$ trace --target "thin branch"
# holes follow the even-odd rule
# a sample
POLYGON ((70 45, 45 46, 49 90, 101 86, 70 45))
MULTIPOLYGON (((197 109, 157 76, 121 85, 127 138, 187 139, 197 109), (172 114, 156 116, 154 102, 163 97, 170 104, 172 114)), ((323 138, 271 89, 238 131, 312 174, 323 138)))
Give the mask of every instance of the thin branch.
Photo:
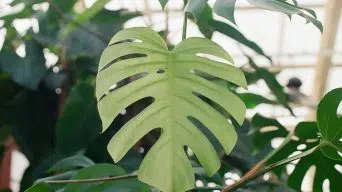
POLYGON ((56 180, 44 181, 44 183, 53 184, 60 184, 77 183, 90 183, 97 182, 110 181, 121 180, 126 179, 137 178, 137 176, 136 174, 132 174, 130 175, 117 176, 111 177, 107 177, 99 178, 89 179, 71 180, 56 180))

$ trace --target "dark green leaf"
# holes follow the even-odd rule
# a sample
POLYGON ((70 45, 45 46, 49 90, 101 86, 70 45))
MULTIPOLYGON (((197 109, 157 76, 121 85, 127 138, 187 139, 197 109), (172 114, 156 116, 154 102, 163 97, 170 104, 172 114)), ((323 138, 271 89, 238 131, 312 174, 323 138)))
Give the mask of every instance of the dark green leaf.
MULTIPOLYGON (((303 182, 304 177, 308 170, 311 166, 315 166, 316 169, 313 182, 314 186, 313 191, 322 191, 323 183, 325 179, 328 179, 330 183, 330 191, 335 192, 339 192, 339 183, 342 179, 342 174, 336 169, 336 165, 341 165, 341 162, 330 159, 326 157, 320 152, 315 152, 315 153, 301 159, 299 161, 295 166, 295 168, 293 172, 288 175, 290 175, 288 181, 289 186, 297 191, 301 191, 301 186, 303 182)), ((270 159, 267 163, 270 164, 278 161, 287 158, 295 152, 303 152, 304 150, 308 150, 318 145, 319 142, 317 124, 314 122, 302 122, 297 125, 294 131, 294 136, 289 143, 288 143, 270 159), (299 148, 300 145, 304 148, 299 148)), ((286 131, 284 127, 277 127, 281 128, 272 132, 279 132, 281 129, 283 133, 274 134, 271 137, 271 133, 267 132, 263 134, 255 135, 255 137, 258 137, 260 141, 264 143, 263 145, 269 144, 273 138, 281 137, 281 135, 286 135, 286 131), (263 136, 268 133, 267 137, 263 136)), ((284 167, 280 167, 272 171, 280 172, 278 171, 285 171, 284 167)), ((279 123, 273 120, 275 124, 279 123)))
POLYGON ((227 19, 231 22, 235 24, 236 24, 234 16, 234 13, 236 0, 216 0, 216 1, 213 8, 216 14, 227 19))
POLYGON ((21 85, 30 89, 37 89, 38 85, 48 69, 45 66, 45 60, 42 48, 36 41, 29 41, 25 43, 26 47, 26 57, 24 58, 19 57, 15 52, 5 51, 0 52, 0 69, 5 72, 8 73, 11 78, 17 83, 21 85))
POLYGON ((244 102, 245 103, 247 108, 253 109, 254 108, 260 104, 276 104, 276 102, 266 98, 260 95, 252 93, 240 93, 238 94, 237 94, 244 102))
POLYGON ((139 13, 129 12, 125 10, 119 10, 113 11, 104 9, 100 11, 92 17, 90 18, 90 22, 98 24, 103 23, 117 24, 115 25, 121 24, 121 25, 128 21, 129 20, 140 15, 139 13))
POLYGON ((318 106, 317 115, 317 122, 320 133, 322 137, 322 142, 329 144, 320 150, 328 157, 335 160, 342 160, 342 117, 337 116, 337 111, 338 107, 342 100, 342 88, 338 88, 331 91, 326 95, 324 97, 321 101, 318 106), (340 152, 341 154, 337 153, 340 152))
POLYGON ((68 154, 79 150, 87 146, 91 140, 95 138, 100 132, 101 128, 101 122, 97 110, 96 100, 94 96, 94 87, 84 82, 77 85, 72 89, 64 107, 64 111, 57 123, 56 128, 56 144, 59 151, 63 153, 68 154))
POLYGON ((252 119, 251 124, 252 122, 253 128, 253 132, 252 130, 253 136, 253 144, 257 151, 257 152, 266 147, 266 146, 270 146, 270 142, 269 141, 277 137, 285 137, 288 133, 286 129, 276 120, 275 119, 267 118, 258 114, 256 114, 252 119))
POLYGON ((78 168, 83 168, 88 167, 94 165, 94 162, 88 158, 84 156, 80 155, 75 155, 61 160, 54 165, 48 170, 49 172, 71 170, 69 169, 78 168))
POLYGON ((232 26, 226 23, 219 21, 214 20, 210 20, 208 21, 209 25, 213 28, 213 30, 221 33, 225 35, 246 46, 254 51, 259 54, 264 56, 269 60, 271 61, 271 58, 267 55, 264 52, 256 43, 247 39, 239 30, 232 26))
POLYGON ((271 91, 275 96, 276 97, 278 102, 290 111, 290 112, 293 116, 294 114, 292 110, 288 104, 288 99, 286 93, 284 92, 284 88, 278 81, 272 73, 271 73, 267 70, 263 68, 258 67, 255 63, 252 58, 246 55, 249 61, 249 63, 256 71, 259 77, 263 79, 271 91))

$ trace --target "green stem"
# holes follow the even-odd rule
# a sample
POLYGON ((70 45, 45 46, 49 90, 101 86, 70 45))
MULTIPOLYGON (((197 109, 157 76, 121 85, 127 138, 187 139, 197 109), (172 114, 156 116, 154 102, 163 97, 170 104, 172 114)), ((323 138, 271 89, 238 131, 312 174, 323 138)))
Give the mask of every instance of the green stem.
POLYGON ((96 178, 92 179, 88 179, 72 180, 57 180, 43 181, 44 183, 55 184, 60 184, 77 183, 89 183, 98 182, 109 181, 120 180, 133 178, 137 178, 137 175, 135 174, 131 174, 129 175, 118 176, 110 177, 96 178))
POLYGON ((263 167, 249 175, 247 176, 249 177, 245 177, 240 180, 232 185, 225 187, 222 191, 222 192, 226 192, 233 191, 239 188, 244 185, 250 181, 267 172, 275 168, 291 162, 298 159, 302 158, 311 154, 315 152, 325 145, 327 145, 323 143, 313 148, 302 153, 277 162, 263 167))
POLYGON ((186 38, 187 28, 187 14, 185 11, 184 15, 183 24, 182 39, 183 40, 187 39, 186 38))

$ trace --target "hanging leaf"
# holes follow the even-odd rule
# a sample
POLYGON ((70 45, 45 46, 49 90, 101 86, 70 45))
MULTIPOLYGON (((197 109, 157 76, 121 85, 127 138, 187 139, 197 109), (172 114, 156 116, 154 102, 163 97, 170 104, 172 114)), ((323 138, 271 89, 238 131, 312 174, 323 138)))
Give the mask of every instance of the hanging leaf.
POLYGON ((300 7, 295 4, 291 4, 285 1, 277 0, 247 0, 250 4, 254 5, 254 6, 273 11, 284 13, 288 15, 298 14, 300 16, 304 17, 307 21, 312 23, 322 32, 323 32, 323 28, 321 22, 316 19, 316 15, 314 11, 313 10, 300 7), (309 14, 308 16, 304 11, 301 10, 305 10, 313 16, 312 18, 309 14))
POLYGON ((234 127, 218 112, 198 97, 200 95, 212 100, 229 112, 240 124, 244 121, 245 108, 244 104, 240 99, 225 88, 218 86, 199 76, 194 71, 205 72, 209 74, 229 81, 246 88, 246 81, 241 70, 233 67, 231 58, 220 46, 204 38, 190 38, 177 45, 172 51, 168 50, 165 42, 157 33, 148 28, 130 28, 117 33, 112 39, 102 55, 99 66, 99 72, 97 78, 96 94, 98 99, 98 107, 104 131, 108 128, 116 116, 127 107, 138 100, 149 97, 154 97, 154 102, 132 119, 113 137, 108 146, 109 151, 115 162, 119 161, 136 142, 153 129, 162 128, 161 137, 150 150, 143 161, 138 172, 139 179, 164 191, 185 191, 194 187, 194 177, 192 169, 184 150, 184 146, 190 147, 194 152, 202 165, 209 175, 213 175, 220 167, 220 163, 215 151, 211 144, 189 119, 189 117, 199 120, 216 136, 227 153, 231 151, 237 139, 234 127), (111 91, 111 87, 122 80, 138 74, 141 78, 111 91), (219 57, 228 64, 199 56, 199 53, 219 57))
POLYGON ((209 0, 189 0, 185 8, 185 12, 190 13, 194 18, 195 22, 197 22, 202 13, 203 10, 207 4, 207 1, 209 0))
POLYGON ((235 24, 236 26, 235 17, 234 19, 235 6, 236 0, 217 0, 215 3, 213 8, 216 14, 227 19, 231 22, 235 24))
POLYGON ((45 60, 42 48, 36 41, 31 40, 25 43, 26 49, 26 54, 25 58, 21 58, 14 52, 3 50, 0 54, 0 69, 5 72, 17 83, 27 88, 31 89, 36 90, 41 80, 44 76, 47 69, 45 66, 45 60))
POLYGON ((323 147, 321 150, 326 156, 332 159, 338 160, 342 160, 342 117, 337 116, 337 111, 338 107, 342 100, 342 88, 338 88, 331 91, 327 94, 324 97, 321 101, 318 106, 317 115, 317 120, 318 128, 322 137, 321 143, 327 143, 327 146, 323 147))

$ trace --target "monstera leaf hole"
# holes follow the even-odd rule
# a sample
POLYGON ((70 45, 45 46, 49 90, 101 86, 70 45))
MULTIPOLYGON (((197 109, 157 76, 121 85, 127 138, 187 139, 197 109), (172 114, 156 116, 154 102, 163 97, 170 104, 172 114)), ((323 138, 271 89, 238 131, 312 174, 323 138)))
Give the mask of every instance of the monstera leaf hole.
POLYGON ((231 57, 224 49, 217 44, 205 38, 194 37, 186 39, 170 51, 162 37, 151 29, 142 27, 125 29, 114 36, 101 56, 96 84, 96 91, 99 113, 102 120, 103 132, 107 129, 120 112, 138 101, 145 98, 150 98, 151 102, 132 116, 108 143, 108 150, 115 162, 120 161, 133 146, 153 130, 160 129, 160 136, 147 153, 138 170, 138 178, 142 181, 155 187, 162 191, 187 191, 195 186, 195 179, 194 172, 185 149, 189 147, 209 176, 213 175, 220 167, 220 161, 209 136, 204 132, 210 132, 227 154, 231 152, 237 140, 237 135, 233 125, 226 117, 225 112, 239 124, 243 124, 246 108, 244 103, 226 87, 219 85, 209 79, 214 78, 233 83, 246 89, 247 85, 246 80, 241 70, 233 66, 231 57), (203 126, 196 124, 193 120, 199 121, 203 126), (114 89, 109 89, 113 84, 117 84, 114 89))
MULTIPOLYGON (((342 117, 342 101, 341 101, 337 109, 337 116, 342 117)), ((342 138, 340 138, 340 142, 342 142, 342 138)))

